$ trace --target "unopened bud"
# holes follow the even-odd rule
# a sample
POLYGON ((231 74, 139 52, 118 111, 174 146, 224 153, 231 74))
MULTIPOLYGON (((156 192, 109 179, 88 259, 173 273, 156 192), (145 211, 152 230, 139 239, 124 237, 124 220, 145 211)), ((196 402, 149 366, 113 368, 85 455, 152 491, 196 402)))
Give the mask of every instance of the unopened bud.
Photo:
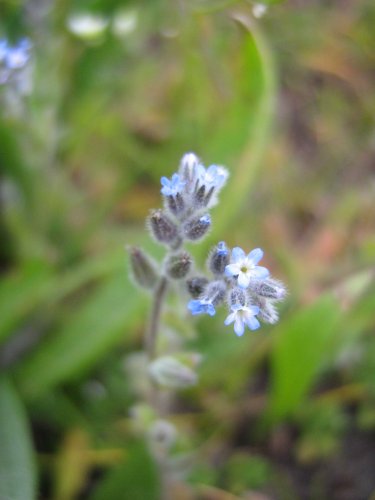
POLYGON ((152 289, 155 285, 158 279, 158 274, 156 269, 156 265, 153 259, 149 256, 141 249, 138 247, 131 247, 128 249, 130 256, 130 266, 131 272, 135 282, 140 286, 147 289, 152 289))
POLYGON ((263 297, 272 299, 277 300, 283 300, 287 293, 286 289, 283 283, 280 281, 271 278, 261 281, 255 281, 252 283, 250 285, 251 290, 258 295, 263 297))
POLYGON ((163 356, 153 361, 149 366, 149 372, 152 378, 160 385, 169 388, 183 388, 195 385, 198 379, 197 374, 188 366, 172 356, 163 356))
POLYGON ((149 217, 149 225, 154 236, 157 240, 164 243, 171 244, 177 239, 178 234, 178 230, 176 224, 165 214, 163 210, 154 210, 149 217))
POLYGON ((188 252, 184 251, 178 254, 169 256, 166 262, 166 271, 169 276, 174 279, 181 279, 187 276, 191 268, 192 264, 192 257, 188 252))
POLYGON ((199 158, 193 153, 187 153, 182 157, 180 167, 180 174, 182 178, 186 183, 187 190, 190 191, 193 186, 194 179, 195 175, 195 169, 199 162, 199 158))
POLYGON ((217 281, 213 281, 209 283, 206 287, 204 291, 204 299, 210 302, 214 306, 218 305, 224 301, 226 294, 226 285, 224 281, 219 280, 217 281))
POLYGON ((276 308, 271 300, 264 298, 260 298, 254 302, 259 306, 259 312, 257 316, 261 320, 266 323, 273 324, 278 323, 279 316, 276 308))
POLYGON ((238 306, 236 305, 242 306, 242 307, 246 305, 246 295, 244 289, 243 289, 239 287, 236 287, 231 290, 229 297, 229 306, 238 306))
POLYGON ((187 280, 187 287, 188 291, 193 298, 196 298, 200 296, 203 292, 208 282, 208 279, 202 276, 197 276, 187 280))
POLYGON ((151 447, 157 451, 161 449, 166 450, 170 449, 176 441, 177 435, 177 430, 175 426, 166 420, 158 419, 153 422, 148 430, 148 438, 150 442, 151 447))
POLYGON ((184 212, 185 208, 185 204, 184 199, 181 193, 177 193, 177 194, 173 196, 171 195, 166 197, 167 205, 168 208, 173 215, 178 216, 182 214, 184 212))
POLYGON ((211 220, 209 214, 204 215, 197 218, 191 219, 185 223, 184 228, 184 234, 187 238, 191 240, 196 241, 202 238, 208 231, 211 224, 211 220))
POLYGON ((226 246, 225 242, 219 242, 217 246, 213 248, 209 256, 207 264, 208 264, 208 267, 213 274, 220 275, 224 274, 225 268, 229 263, 230 258, 228 249, 226 246))

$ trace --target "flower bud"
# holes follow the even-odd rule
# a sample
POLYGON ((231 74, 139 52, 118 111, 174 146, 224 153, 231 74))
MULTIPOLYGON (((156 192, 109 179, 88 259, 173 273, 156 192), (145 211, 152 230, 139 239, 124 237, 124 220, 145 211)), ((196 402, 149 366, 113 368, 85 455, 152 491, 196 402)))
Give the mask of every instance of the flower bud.
POLYGON ((158 279, 158 273, 156 269, 156 265, 153 259, 144 252, 141 248, 137 247, 129 247, 128 251, 130 256, 130 269, 135 282, 140 286, 147 289, 152 289, 155 285, 158 279))
POLYGON ((207 264, 211 272, 216 275, 220 275, 224 274, 225 268, 229 263, 230 258, 229 251, 226 246, 225 242, 219 242, 217 246, 212 249, 209 256, 207 264))
POLYGON ((186 281, 188 291, 193 298, 196 298, 200 296, 203 292, 208 282, 208 279, 203 276, 197 276, 187 280, 187 283, 186 281))
POLYGON ((188 252, 184 251, 181 253, 169 256, 166 262, 166 271, 169 276, 174 279, 181 279, 187 276, 191 268, 192 264, 192 257, 188 252))
POLYGON ((193 186, 195 175, 195 171, 196 167, 199 163, 199 158, 193 153, 187 153, 181 158, 180 169, 179 171, 182 178, 186 183, 187 192, 191 190, 193 186))
POLYGON ((167 450, 171 448, 175 442, 177 437, 177 430, 175 426, 166 420, 162 419, 158 419, 153 422, 148 430, 148 438, 152 449, 155 449, 155 451, 161 450, 167 450))
POLYGON ((286 289, 283 283, 280 281, 270 278, 271 279, 266 279, 262 281, 255 281, 252 283, 250 283, 250 287, 253 292, 260 296, 276 300, 283 300, 287 293, 286 289))
POLYGON ((224 281, 218 280, 217 281, 213 281, 208 284, 205 289, 203 295, 204 299, 208 301, 214 306, 218 305, 224 301, 226 294, 226 285, 224 281))
POLYGON ((244 289, 243 289, 239 287, 235 287, 230 291, 229 298, 229 305, 230 307, 235 306, 240 306, 244 307, 246 304, 246 295, 244 289))
POLYGON ((188 366, 179 360, 172 356, 163 356, 153 361, 149 366, 149 372, 154 381, 160 385, 169 388, 175 388, 173 389, 183 388, 195 385, 198 379, 197 374, 188 366))
POLYGON ((211 224, 211 220, 209 214, 205 214, 205 215, 195 218, 188 220, 185 224, 183 230, 186 238, 191 240, 196 241, 202 238, 207 232, 211 224))
POLYGON ((177 239, 178 235, 178 229, 176 225, 164 212, 164 211, 159 209, 152 212, 148 220, 150 228, 156 240, 164 243, 171 244, 177 239))
POLYGON ((185 204, 183 196, 179 193, 175 194, 177 195, 171 195, 166 197, 167 206, 170 211, 173 215, 178 216, 182 214, 184 212, 185 208, 185 204))
POLYGON ((266 323, 273 324, 278 323, 279 316, 275 306, 274 305, 272 300, 264 298, 259 297, 258 300, 254 300, 255 304, 259 306, 259 312, 257 316, 261 320, 266 323))

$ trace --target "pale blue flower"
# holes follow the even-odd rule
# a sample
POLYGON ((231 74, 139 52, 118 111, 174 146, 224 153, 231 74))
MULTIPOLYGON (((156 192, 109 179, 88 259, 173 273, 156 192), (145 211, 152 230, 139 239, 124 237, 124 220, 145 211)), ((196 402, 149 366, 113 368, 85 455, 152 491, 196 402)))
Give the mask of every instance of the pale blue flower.
POLYGON ((161 192, 162 195, 167 196, 175 196, 182 191, 185 185, 185 183, 176 172, 174 175, 173 173, 171 180, 170 180, 166 177, 162 177, 161 180, 162 187, 161 192))
POLYGON ((212 165, 206 169, 202 164, 198 164, 195 169, 196 175, 197 180, 198 178, 199 186, 204 185, 208 191, 210 188, 221 188, 225 183, 229 175, 227 170, 223 167, 215 165, 212 165))
POLYGON ((246 306, 238 304, 231 305, 231 312, 225 320, 224 324, 227 325, 234 323, 234 330, 237 336, 243 336, 245 329, 245 325, 251 330, 255 330, 259 328, 260 324, 256 316, 259 312, 259 307, 255 306, 246 306))
POLYGON ((204 299, 196 299, 194 300, 190 300, 188 304, 188 308, 194 316, 195 315, 201 314, 203 313, 208 314, 213 317, 216 313, 216 312, 215 308, 210 300, 204 299))
POLYGON ((29 59, 30 55, 31 43, 25 38, 19 41, 15 46, 11 46, 4 40, 1 41, 0 50, 1 59, 4 61, 5 66, 9 69, 19 69, 25 66, 29 59))
POLYGON ((263 251, 259 248, 252 250, 247 256, 241 248, 235 247, 232 251, 230 264, 226 266, 225 271, 226 276, 231 277, 235 277, 239 286, 246 289, 249 285, 252 279, 261 280, 267 278, 269 275, 269 271, 265 267, 257 266, 258 262, 263 258, 263 251))

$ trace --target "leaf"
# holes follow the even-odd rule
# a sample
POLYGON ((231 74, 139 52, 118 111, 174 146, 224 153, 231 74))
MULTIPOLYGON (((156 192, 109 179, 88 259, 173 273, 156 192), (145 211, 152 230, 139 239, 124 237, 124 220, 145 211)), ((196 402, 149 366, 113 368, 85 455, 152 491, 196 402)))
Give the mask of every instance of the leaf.
POLYGON ((279 419, 291 413, 301 402, 313 383, 315 377, 333 342, 333 335, 337 326, 340 312, 337 302, 331 295, 324 295, 311 305, 298 312, 288 321, 283 324, 277 334, 274 348, 271 355, 271 373, 272 371, 270 404, 271 418, 279 419))
POLYGON ((0 498, 6 500, 31 500, 36 498, 36 468, 31 439, 28 426, 26 414, 19 398, 11 383, 4 376, 0 380, 0 494, 0 498))
POLYGON ((120 498, 128 498, 134 500, 159 500, 161 497, 159 480, 156 466, 145 446, 143 443, 136 443, 126 450, 126 458, 122 464, 117 467, 113 468, 99 485, 92 496, 92 500, 104 500, 120 498))
POLYGON ((0 315, 1 319, 0 326, 0 341, 4 340, 11 334, 13 329, 17 326, 22 318, 33 310, 46 295, 51 292, 51 282, 52 274, 45 266, 33 265, 18 273, 4 278, 0 285, 0 315))
POLYGON ((36 397, 61 383, 76 377, 89 369, 124 337, 125 339, 135 322, 139 321, 145 305, 144 296, 133 290, 132 286, 127 280, 125 272, 119 272, 117 276, 109 280, 91 295, 80 309, 67 320, 60 330, 49 336, 30 357, 26 359, 17 371, 16 375, 22 391, 29 397, 36 397))
POLYGON ((247 96, 241 98, 241 109, 246 98, 248 106, 247 115, 248 130, 246 143, 235 170, 221 197, 220 216, 215 221, 215 225, 206 245, 210 246, 212 242, 217 240, 231 224, 247 199, 252 188, 263 157, 267 151, 274 113, 276 106, 276 80, 273 60, 271 54, 259 28, 245 16, 237 14, 234 18, 245 31, 244 45, 245 65, 244 73, 247 86, 247 96))

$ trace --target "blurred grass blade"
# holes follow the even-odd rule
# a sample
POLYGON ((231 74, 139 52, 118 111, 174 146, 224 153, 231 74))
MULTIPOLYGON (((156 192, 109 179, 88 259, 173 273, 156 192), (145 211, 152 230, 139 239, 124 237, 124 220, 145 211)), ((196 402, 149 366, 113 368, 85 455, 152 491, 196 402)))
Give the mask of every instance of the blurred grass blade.
POLYGON ((333 342, 333 335, 338 324, 339 310, 337 301, 330 295, 324 295, 311 305, 295 314, 289 321, 285 321, 276 335, 275 344, 271 357, 271 366, 272 372, 270 410, 272 419, 277 420, 290 414, 300 403, 312 385, 315 377, 333 342))
POLYGON ((141 312, 146 304, 143 295, 134 292, 133 287, 127 280, 125 271, 120 273, 98 289, 73 316, 67 320, 60 330, 51 335, 43 344, 22 363, 17 372, 18 381, 22 390, 30 397, 36 396, 60 384, 81 374, 92 367, 95 363, 99 359, 129 333, 135 321, 139 321, 142 316, 141 312))
POLYGON ((5 377, 0 377, 0 498, 3 500, 31 500, 36 498, 36 468, 34 460, 31 438, 29 432, 26 414, 19 398, 12 385, 5 377))
POLYGON ((215 241, 218 235, 222 235, 225 230, 235 218, 249 195, 268 145, 276 103, 276 80, 273 60, 269 49, 265 40, 256 24, 242 14, 237 14, 233 17, 245 31, 245 38, 244 45, 246 69, 245 73, 252 98, 248 100, 248 139, 239 159, 238 164, 230 181, 224 190, 220 210, 220 216, 216 221, 209 241, 215 241))
POLYGON ((36 265, 18 273, 4 278, 0 285, 0 315, 1 319, 0 326, 0 343, 10 335, 22 318, 33 310, 46 296, 51 290, 51 278, 53 279, 50 271, 44 266, 36 265))
POLYGON ((159 480, 156 466, 144 444, 140 442, 125 450, 126 458, 122 464, 111 470, 100 484, 92 497, 93 500, 102 500, 126 498, 133 500, 158 500, 161 498, 159 480))

